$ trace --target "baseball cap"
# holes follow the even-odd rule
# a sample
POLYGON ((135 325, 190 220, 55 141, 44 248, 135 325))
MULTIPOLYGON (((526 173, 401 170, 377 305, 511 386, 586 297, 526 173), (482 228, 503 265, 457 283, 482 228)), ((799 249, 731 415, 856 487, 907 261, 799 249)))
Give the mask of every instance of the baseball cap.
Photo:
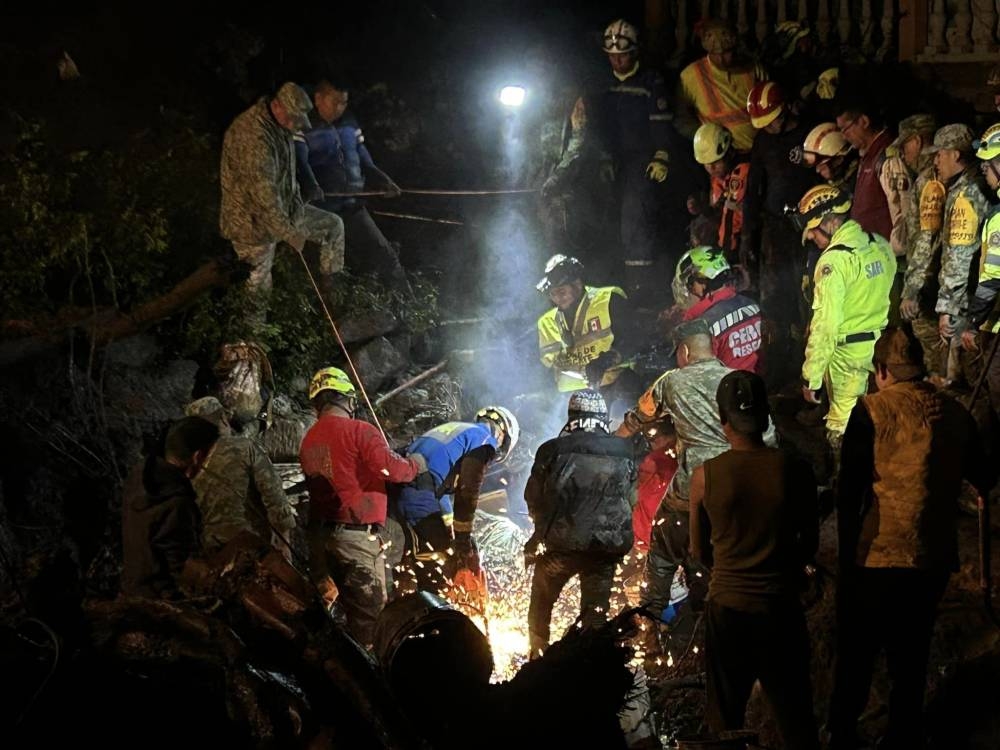
POLYGON ((275 98, 280 102, 294 123, 296 130, 301 131, 309 130, 310 124, 308 115, 313 107, 313 103, 304 89, 292 82, 285 82, 278 91, 275 98))
POLYGON ((969 126, 962 124, 950 124, 942 127, 934 134, 933 145, 925 147, 921 152, 925 154, 935 153, 943 149, 952 149, 967 153, 972 151, 972 144, 975 139, 975 134, 969 126))
POLYGON ((762 433, 768 429, 770 411, 765 383, 761 377, 749 371, 736 370, 723 377, 717 389, 716 398, 723 421, 728 423, 737 431, 745 434, 762 433))

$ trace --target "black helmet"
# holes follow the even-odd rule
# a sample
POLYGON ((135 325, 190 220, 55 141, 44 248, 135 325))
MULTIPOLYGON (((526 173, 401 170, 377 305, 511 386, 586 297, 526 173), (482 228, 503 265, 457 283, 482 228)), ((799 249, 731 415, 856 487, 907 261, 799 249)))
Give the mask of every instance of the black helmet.
POLYGON ((561 254, 556 254, 549 259, 546 264, 543 278, 539 281, 536 287, 540 292, 547 292, 550 288, 571 282, 578 279, 583 279, 584 267, 582 263, 574 257, 568 257, 561 254))

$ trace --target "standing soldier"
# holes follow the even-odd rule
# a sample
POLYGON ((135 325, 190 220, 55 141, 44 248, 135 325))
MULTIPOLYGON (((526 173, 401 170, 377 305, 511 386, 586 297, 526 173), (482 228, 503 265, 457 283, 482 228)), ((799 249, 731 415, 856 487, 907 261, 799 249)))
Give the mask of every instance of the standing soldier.
MULTIPOLYGON (((971 352, 976 351, 989 352, 1000 329, 1000 319, 995 304, 1000 288, 1000 206, 994 206, 983 224, 981 235, 982 252, 979 269, 978 285, 969 305, 969 328, 961 334, 963 348, 971 352)), ((1000 196, 1000 124, 995 124, 985 131, 981 139, 974 144, 977 149, 976 155, 982 162, 981 166, 989 188, 1000 196)), ((988 366, 986 381, 996 422, 1000 425, 1000 357, 995 353, 988 366)), ((993 452, 998 452, 998 446, 990 446, 993 452)))
POLYGON ((938 295, 935 310, 939 316, 939 332, 943 340, 949 341, 949 354, 946 378, 950 381, 963 374, 963 358, 958 355, 961 334, 968 328, 968 298, 974 288, 976 271, 974 261, 980 249, 980 231, 989 209, 989 203, 979 183, 973 148, 974 133, 967 125, 951 124, 940 128, 935 135, 933 145, 924 150, 934 155, 934 166, 938 179, 947 187, 941 236, 942 248, 938 295))
MULTIPOLYGON (((253 297, 266 296, 272 290, 271 270, 277 245, 283 242, 299 253, 309 241, 319 246, 318 283, 325 295, 333 291, 335 273, 344 267, 344 228, 340 217, 304 203, 296 177, 296 166, 293 134, 309 128, 308 112, 313 108, 309 96, 296 84, 288 82, 281 87, 274 98, 264 97, 235 119, 224 135, 220 172, 221 189, 220 226, 222 235, 232 242, 237 256, 252 267, 245 289, 253 297)), ((259 300, 255 318, 260 323, 266 316, 266 300, 259 300)))
POLYGON ((802 393, 807 403, 820 404, 819 391, 825 386, 830 405, 826 420, 827 437, 833 448, 835 461, 848 419, 857 399, 866 392, 874 343, 887 324, 890 291, 896 268, 895 256, 885 237, 864 231, 857 221, 848 218, 852 200, 836 188, 824 185, 812 188, 801 199, 797 210, 803 225, 802 243, 812 240, 822 252, 815 269, 813 314, 802 373, 802 393))
POLYGON ((581 617, 584 628, 598 626, 606 620, 616 567, 633 545, 632 508, 635 504, 636 467, 634 450, 629 440, 609 434, 608 406, 599 392, 590 389, 576 392, 570 397, 567 422, 559 436, 544 443, 538 448, 524 494, 536 530, 525 548, 525 560, 535 562, 528 617, 531 658, 537 657, 548 645, 552 609, 567 581, 576 574, 581 578, 581 617))
POLYGON ((933 115, 918 114, 906 118, 899 124, 899 135, 889 149, 900 154, 911 176, 911 193, 904 218, 906 225, 907 261, 900 307, 900 318, 911 323, 912 330, 922 345, 926 370, 931 375, 942 375, 940 340, 937 315, 934 311, 938 288, 937 278, 940 265, 940 233, 942 222, 946 188, 936 177, 933 164, 933 155, 922 150, 931 145, 936 127, 933 115))

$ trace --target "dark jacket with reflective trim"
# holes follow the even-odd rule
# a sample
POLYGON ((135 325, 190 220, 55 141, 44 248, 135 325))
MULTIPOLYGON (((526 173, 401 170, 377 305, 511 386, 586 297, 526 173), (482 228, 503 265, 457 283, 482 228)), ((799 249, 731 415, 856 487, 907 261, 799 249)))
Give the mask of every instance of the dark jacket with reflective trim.
POLYGON ((567 552, 590 551, 618 555, 625 554, 633 544, 632 511, 635 501, 637 472, 633 448, 629 441, 600 431, 590 432, 580 428, 548 441, 539 447, 524 496, 536 528, 535 535, 549 552, 567 552))
POLYGON ((650 161, 656 151, 669 151, 670 141, 670 115, 664 80, 660 73, 640 66, 636 72, 623 81, 611 74, 611 82, 603 97, 601 122, 607 147, 618 159, 633 156, 650 161))

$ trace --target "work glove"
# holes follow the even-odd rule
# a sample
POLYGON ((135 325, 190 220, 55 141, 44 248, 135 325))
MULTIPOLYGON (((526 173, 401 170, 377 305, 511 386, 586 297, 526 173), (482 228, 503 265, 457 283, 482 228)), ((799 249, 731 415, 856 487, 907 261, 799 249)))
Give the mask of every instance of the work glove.
POLYGON ((648 165, 646 169, 646 177, 649 179, 662 184, 667 179, 668 173, 668 165, 666 161, 659 159, 653 159, 648 165))
POLYGON ((900 304, 899 310, 901 318, 907 321, 915 320, 920 315, 920 310, 918 301, 914 299, 903 299, 900 304))
POLYGON ((324 200, 325 194, 323 190, 319 185, 314 183, 305 190, 303 198, 308 203, 318 203, 324 200))
POLYGON ((471 571, 476 576, 481 575, 481 569, 478 549, 470 532, 455 532, 454 553, 451 559, 455 575, 463 569, 471 571))
POLYGON ((413 453, 406 456, 416 464, 418 469, 417 474, 424 474, 428 472, 428 466, 425 457, 419 453, 413 453))
POLYGON ((619 356, 613 351, 602 352, 595 360, 588 363, 585 368, 585 372, 588 382, 595 387, 599 387, 606 371, 610 368, 618 364, 620 360, 619 356))

